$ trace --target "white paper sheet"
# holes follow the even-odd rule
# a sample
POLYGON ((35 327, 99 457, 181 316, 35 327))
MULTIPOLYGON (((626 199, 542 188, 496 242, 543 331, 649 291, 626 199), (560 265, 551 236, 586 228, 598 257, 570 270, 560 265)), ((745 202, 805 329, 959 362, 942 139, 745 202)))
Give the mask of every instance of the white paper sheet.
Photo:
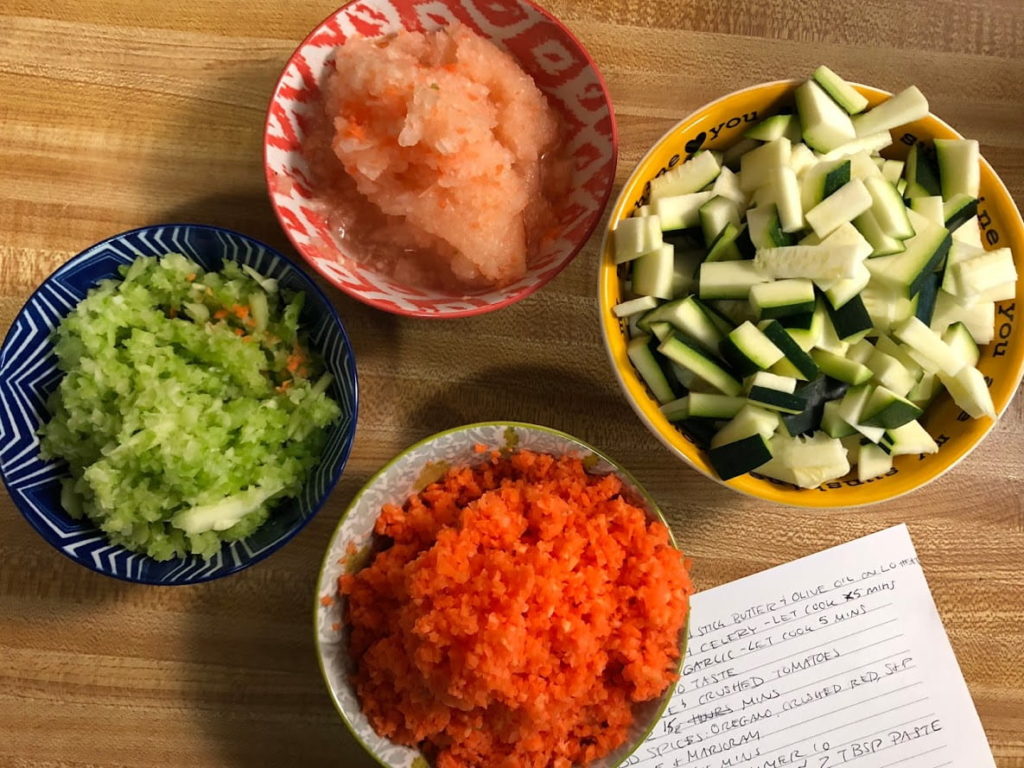
POLYGON ((901 525, 693 596, 691 604, 691 633, 683 674, 670 705, 647 741, 622 765, 641 768, 823 768, 994 768, 995 764, 978 716, 938 615, 906 526, 901 525))

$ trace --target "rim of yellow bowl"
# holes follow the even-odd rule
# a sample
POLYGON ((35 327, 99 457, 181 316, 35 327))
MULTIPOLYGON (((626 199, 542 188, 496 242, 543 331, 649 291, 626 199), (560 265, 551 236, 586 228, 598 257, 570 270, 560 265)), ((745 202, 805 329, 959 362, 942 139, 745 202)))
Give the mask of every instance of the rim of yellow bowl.
MULTIPOLYGON (((696 446, 661 414, 659 406, 648 393, 625 354, 625 340, 618 320, 610 311, 619 298, 620 283, 615 262, 610 253, 609 239, 615 225, 636 194, 637 183, 649 172, 648 163, 667 141, 679 137, 684 127, 697 121, 712 109, 747 93, 777 90, 781 96, 804 81, 797 79, 783 79, 753 85, 725 94, 693 110, 663 133, 638 162, 620 191, 611 209, 602 235, 598 273, 598 297, 602 338, 609 361, 625 398, 642 423, 670 451, 705 477, 742 495, 783 505, 808 508, 857 508, 893 500, 915 491, 945 475, 971 453, 992 430, 1012 401, 1024 375, 1024 354, 1018 354, 1009 371, 1012 383, 1004 400, 996 405, 997 417, 978 424, 974 437, 935 461, 937 468, 921 481, 895 492, 883 492, 884 483, 857 485, 856 490, 869 498, 848 503, 841 488, 822 493, 818 489, 800 489, 788 485, 782 486, 746 474, 727 481, 721 480, 709 465, 704 451, 696 446)), ((1024 243, 1024 223, 1009 191, 990 163, 981 156, 983 174, 1009 204, 1010 215, 1005 223, 1012 232, 1009 240, 1024 243)), ((850 84, 865 96, 879 98, 892 97, 892 92, 852 81, 850 84)), ((926 118, 956 138, 965 138, 944 120, 929 112, 926 118)), ((1024 270, 1018 270, 1017 297, 1024 295, 1024 270)))

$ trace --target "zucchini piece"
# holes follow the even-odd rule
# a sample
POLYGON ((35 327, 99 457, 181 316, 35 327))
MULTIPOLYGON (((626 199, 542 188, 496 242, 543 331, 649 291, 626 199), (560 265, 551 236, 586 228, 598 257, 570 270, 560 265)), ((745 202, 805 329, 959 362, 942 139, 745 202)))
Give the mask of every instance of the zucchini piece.
POLYGON ((804 217, 801 205, 801 189, 795 172, 787 165, 773 170, 769 183, 782 226, 783 232, 790 233, 804 229, 804 217))
POLYGON ((851 181, 851 163, 849 159, 844 158, 839 160, 818 162, 806 170, 801 180, 801 205, 806 212, 811 209, 851 181))
POLYGON ((745 225, 737 225, 729 222, 711 246, 706 259, 705 263, 728 261, 737 261, 744 258, 738 247, 737 242, 741 232, 745 230, 745 225))
POLYGON ((842 419, 838 412, 841 400, 831 400, 824 403, 821 420, 821 429, 832 438, 843 438, 852 435, 859 435, 856 429, 842 419))
POLYGON ((853 179, 807 212, 806 216, 807 222, 819 237, 825 238, 843 223, 849 222, 872 207, 873 199, 863 181, 859 179, 853 179))
POLYGON ((939 179, 939 172, 934 150, 916 143, 909 151, 904 170, 904 175, 908 188, 913 187, 917 192, 916 196, 924 196, 941 195, 941 185, 939 179))
POLYGON ((616 317, 625 318, 654 309, 658 305, 658 301, 653 297, 648 295, 621 302, 612 309, 616 317))
POLYGON ((692 228, 700 225, 699 210, 711 197, 712 192, 698 192, 680 195, 659 197, 650 204, 654 215, 658 217, 663 232, 692 228))
POLYGON ((948 201, 958 194, 962 194, 975 198, 979 197, 980 177, 980 154, 978 141, 965 139, 934 139, 934 145, 938 166, 942 197, 948 201))
POLYGON ((944 332, 949 325, 955 322, 963 322, 979 345, 989 344, 994 338, 995 316, 995 304, 991 302, 979 302, 969 307, 960 304, 955 297, 941 289, 937 295, 934 313, 930 327, 938 333, 944 332))
POLYGON ((820 431, 809 437, 791 437, 780 432, 768 444, 774 458, 756 470, 760 474, 785 481, 806 489, 816 488, 822 484, 846 475, 851 469, 846 450, 840 441, 832 438, 820 431))
POLYGON ((789 166, 797 174, 798 178, 802 176, 805 171, 819 162, 817 157, 813 151, 798 138, 792 145, 789 166))
POLYGON ((671 324, 677 331, 691 340, 710 353, 717 354, 719 346, 727 331, 723 331, 712 316, 710 311, 694 295, 664 304, 653 313, 651 318, 646 320, 649 326, 652 322, 666 322, 671 324))
POLYGON ((905 248, 903 241, 887 235, 883 230, 870 210, 863 213, 852 221, 853 225, 872 246, 871 257, 890 255, 902 252, 905 248))
POLYGON ((871 427, 882 427, 886 429, 894 429, 916 419, 922 414, 922 410, 909 400, 882 386, 877 386, 872 392, 863 409, 861 417, 861 424, 871 427))
POLYGON ((952 232, 970 221, 975 221, 977 215, 979 200, 965 193, 957 193, 943 204, 943 212, 944 226, 952 232))
POLYGON ((844 245, 827 246, 823 245, 777 247, 758 250, 753 263, 766 277, 778 279, 783 278, 805 278, 815 280, 832 280, 855 277, 857 273, 857 265, 861 263, 856 246, 844 245))
POLYGON ((952 233, 954 240, 979 248, 983 248, 981 237, 981 230, 977 221, 967 221, 955 230, 952 233))
POLYGON ((811 356, 821 372, 832 378, 845 382, 853 386, 861 385, 869 381, 872 377, 872 371, 863 364, 842 357, 826 350, 815 349, 811 351, 811 356))
POLYGON ((737 204, 731 199, 721 196, 713 196, 701 206, 698 213, 700 224, 706 245, 710 247, 730 222, 737 230, 740 225, 740 214, 737 204))
POLYGON ((869 442, 860 446, 857 459, 858 481, 863 482, 884 476, 892 469, 893 461, 892 456, 877 445, 869 442))
POLYGON ((976 367, 980 356, 979 348, 965 325, 961 322, 957 322, 950 325, 942 335, 942 340, 953 350, 965 360, 967 365, 976 367))
POLYGON ((922 377, 911 391, 906 395, 909 399, 924 410, 929 406, 941 387, 941 383, 936 375, 931 373, 923 373, 922 377))
POLYGON ((746 213, 748 230, 753 247, 759 250, 767 248, 789 246, 792 242, 792 238, 783 231, 777 208, 775 203, 760 207, 751 209, 746 213))
POLYGON ((908 455, 932 454, 938 452, 939 447, 920 423, 915 420, 896 428, 885 432, 880 444, 886 450, 893 456, 908 455))
POLYGON ((694 444, 704 450, 708 450, 712 439, 719 429, 717 420, 694 418, 690 418, 682 421, 675 422, 676 427, 680 429, 694 444))
POLYGON ((819 370, 817 365, 811 356, 801 348, 782 324, 776 320, 768 320, 758 324, 760 329, 770 341, 783 352, 785 358, 773 367, 772 372, 785 375, 789 375, 807 380, 811 380, 817 377, 819 370), (787 363, 786 372, 778 369, 787 363))
POLYGON ((941 279, 938 273, 933 272, 926 274, 916 298, 915 316, 928 326, 931 322, 934 312, 935 305, 941 279))
POLYGON ((823 282, 819 283, 819 287, 823 288, 826 296, 831 306, 838 310, 851 300, 858 297, 871 280, 871 273, 863 263, 856 266, 858 274, 854 277, 840 280, 823 282))
POLYGON ((847 359, 865 365, 875 350, 874 345, 866 339, 862 339, 850 346, 847 352, 847 359))
POLYGON ((702 250, 697 250, 690 248, 683 250, 678 246, 674 245, 674 251, 672 283, 673 298, 678 298, 689 294, 694 291, 697 271, 707 254, 702 250))
POLYGON ((795 115, 789 114, 779 114, 768 117, 745 130, 742 135, 746 138, 754 139, 764 142, 769 142, 784 136, 793 140, 799 140, 799 125, 797 120, 797 135, 795 139, 790 135, 791 125, 796 119, 795 115))
POLYGON ((868 105, 868 100, 851 85, 833 71, 824 65, 820 65, 815 71, 812 76, 815 82, 841 107, 849 114, 853 115, 864 111, 868 105))
POLYGON ((795 390, 795 394, 804 400, 804 408, 800 413, 782 416, 782 421, 788 432, 792 436, 813 432, 819 429, 830 390, 827 377, 823 375, 814 380, 804 383, 795 390))
POLYGON ((740 377, 745 377, 766 369, 783 358, 783 353, 754 325, 748 321, 734 329, 720 344, 720 353, 740 377))
POLYGON ((911 199, 910 204, 911 209, 930 221, 941 226, 945 226, 945 221, 942 198, 938 196, 923 196, 911 199))
POLYGON ((671 422, 676 422, 686 420, 689 416, 689 404, 691 395, 696 393, 691 393, 683 397, 668 402, 660 406, 660 410, 667 420, 671 422))
POLYGON ((669 337, 674 332, 672 325, 666 322, 655 322, 650 324, 650 332, 658 342, 662 341, 669 337))
POLYGON ((759 269, 754 261, 740 260, 736 261, 706 262, 700 266, 698 282, 700 299, 746 299, 752 286, 770 280, 770 276, 759 269))
POLYGON ((786 414, 797 414, 803 411, 805 403, 800 396, 761 386, 753 386, 748 394, 748 401, 760 407, 786 414))
POLYGON ((969 367, 963 356, 955 352, 938 334, 916 317, 911 317, 893 327, 893 335, 908 347, 908 352, 926 371, 953 376, 965 367, 969 367))
POLYGON ((806 352, 819 343, 823 334, 823 319, 816 306, 816 311, 802 315, 793 315, 778 319, 796 343, 806 352))
POLYGON ((631 284, 632 290, 635 294, 667 300, 672 298, 672 288, 674 265, 674 246, 670 243, 664 243, 656 251, 644 255, 633 262, 631 277, 631 284))
POLYGON ((775 433, 781 423, 778 413, 758 407, 748 403, 742 407, 735 417, 717 432, 711 440, 712 447, 724 445, 757 433, 767 439, 775 433))
POLYGON ((658 402, 664 404, 677 398, 681 393, 677 388, 673 386, 651 348, 652 336, 642 335, 630 340, 627 345, 627 355, 642 379, 658 402))
MULTIPOLYGON (((1004 248, 985 252, 967 260, 961 261, 952 267, 953 283, 957 289, 957 298, 968 305, 973 301, 982 298, 990 291, 1004 285, 1015 285, 1018 277, 1010 248, 1004 248)), ((1010 298, 1015 294, 1011 293, 1010 298)))
POLYGON ((797 386, 797 378, 774 374, 767 371, 759 371, 749 378, 747 385, 747 391, 756 386, 775 390, 789 394, 793 394, 796 390, 797 386))
POLYGON ((878 351, 890 356, 899 362, 913 377, 917 382, 925 372, 908 353, 907 348, 897 343, 885 334, 879 334, 874 346, 878 351))
POLYGON ((727 167, 722 167, 719 175, 716 179, 711 191, 714 196, 723 197, 735 203, 740 210, 745 209, 747 205, 747 195, 740 186, 738 177, 734 172, 727 167))
POLYGON ((994 419, 996 414, 990 391, 984 376, 978 369, 972 366, 965 366, 954 375, 939 372, 938 377, 958 407, 973 418, 980 418, 986 416, 994 419))
POLYGON ((820 87, 812 81, 806 81, 795 90, 795 99, 805 143, 817 152, 828 152, 855 139, 857 135, 849 115, 820 87))
POLYGON ((613 238, 616 264, 624 263, 659 249, 663 242, 660 225, 660 221, 657 216, 631 217, 619 221, 613 233, 613 238))
POLYGON ((918 120, 926 116, 929 110, 928 102, 920 90, 912 85, 866 112, 856 116, 852 121, 856 136, 860 137, 892 129, 918 120))
POLYGON ((861 420, 864 410, 874 390, 873 386, 869 384, 864 384, 857 386, 851 387, 840 402, 837 415, 853 427, 871 442, 878 443, 884 434, 884 428, 863 424, 861 420))
POLYGON ((734 172, 739 171, 741 158, 749 152, 763 146, 762 143, 752 139, 744 138, 740 138, 736 143, 724 151, 721 160, 721 164, 734 172))
MULTIPOLYGON (((881 131, 872 134, 868 134, 854 139, 821 155, 822 160, 832 160, 861 153, 871 154, 878 152, 892 144, 891 134, 887 131, 881 131)), ((871 175, 880 175, 876 167, 871 175)))
POLYGON ((885 159, 881 167, 881 172, 883 177, 892 184, 897 184, 903 176, 905 165, 904 161, 885 159))
POLYGON ((663 341, 657 348, 658 352, 714 387, 726 395, 737 396, 742 392, 742 385, 732 373, 695 344, 677 334, 663 341))
POLYGON ((726 481, 755 469, 771 460, 772 456, 768 443, 764 436, 760 434, 754 434, 736 441, 711 448, 708 453, 709 461, 721 480, 726 481))
POLYGON ((748 403, 745 397, 732 397, 724 395, 711 393, 699 393, 693 392, 689 394, 688 412, 690 416, 696 417, 718 419, 731 419, 748 403))
POLYGON ((917 383, 918 378, 894 357, 876 348, 864 363, 872 372, 876 381, 881 385, 900 396, 907 396, 917 383))
POLYGON ((814 310, 816 302, 813 282, 805 279, 783 279, 752 286, 749 293, 749 302, 760 319, 768 319, 806 313, 814 310))
POLYGON ((885 235, 902 240, 908 239, 914 235, 915 231, 911 224, 906 207, 895 187, 881 178, 867 178, 863 183, 873 200, 869 210, 885 235))
POLYGON ((728 333, 735 327, 748 320, 756 320, 756 316, 748 301, 734 299, 712 300, 705 305, 712 317, 718 316, 720 323, 724 322, 723 335, 728 333))
POLYGON ((788 166, 792 145, 789 139, 781 137, 746 153, 740 158, 740 188, 746 192, 752 192, 766 185, 770 180, 772 172, 779 168, 788 166))
POLYGON ((951 236, 945 228, 922 217, 914 211, 906 211, 917 233, 905 243, 906 249, 903 253, 869 259, 866 264, 875 279, 900 291, 905 297, 911 298, 920 291, 928 275, 940 265, 948 252, 952 242, 951 236))
POLYGON ((714 153, 707 151, 700 151, 689 159, 650 181, 650 202, 652 206, 658 199, 697 193, 715 180, 720 173, 721 165, 714 153))
POLYGON ((872 330, 873 322, 858 294, 846 302, 840 308, 834 308, 827 300, 825 304, 833 327, 840 341, 851 343, 858 340, 872 330))

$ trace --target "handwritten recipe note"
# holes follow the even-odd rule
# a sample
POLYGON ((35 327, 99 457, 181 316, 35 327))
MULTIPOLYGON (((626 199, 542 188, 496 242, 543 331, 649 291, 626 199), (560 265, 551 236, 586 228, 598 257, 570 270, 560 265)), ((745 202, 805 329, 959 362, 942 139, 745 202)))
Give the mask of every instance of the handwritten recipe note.
POLYGON ((688 650, 681 680, 665 713, 646 741, 623 765, 639 768, 811 768, 994 768, 995 764, 973 704, 938 615, 906 526, 901 525, 693 596, 688 650))

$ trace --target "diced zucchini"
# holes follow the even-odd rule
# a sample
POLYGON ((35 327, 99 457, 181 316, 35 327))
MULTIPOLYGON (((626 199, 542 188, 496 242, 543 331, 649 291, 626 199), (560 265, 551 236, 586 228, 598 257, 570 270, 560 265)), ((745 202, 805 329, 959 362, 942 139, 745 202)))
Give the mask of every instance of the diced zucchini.
POLYGON ((861 112, 868 107, 868 100, 853 87, 828 67, 820 65, 811 76, 833 100, 849 114, 853 115, 861 112))
POLYGON ((845 341, 840 338, 831 320, 825 300, 821 299, 817 303, 814 314, 817 324, 822 328, 815 346, 819 348, 840 355, 846 354, 851 344, 857 342, 867 334, 866 330, 851 337, 849 341, 845 341))
POLYGON ((868 178, 863 182, 871 196, 872 200, 870 211, 883 233, 891 237, 904 240, 913 236, 915 231, 911 224, 902 198, 893 185, 881 178, 868 178))
POLYGON ((875 443, 879 442, 885 432, 884 428, 863 424, 861 421, 864 410, 869 401, 874 390, 873 386, 869 384, 863 384, 858 386, 851 387, 840 402, 838 410, 838 415, 870 441, 875 443))
POLYGON ((842 477, 851 470, 846 450, 839 440, 831 438, 821 431, 809 437, 793 437, 779 433, 768 444, 774 458, 757 469, 759 474, 785 481, 806 489, 815 488, 826 482, 842 477))
POLYGON ((910 208, 924 217, 940 226, 945 226, 945 218, 943 208, 943 199, 939 196, 927 196, 913 198, 910 204, 910 208))
POLYGON ((707 254, 702 250, 691 249, 681 250, 677 246, 675 249, 672 282, 672 290, 674 298, 685 296, 695 290, 696 276, 699 267, 707 254))
POLYGON ((810 210, 851 181, 851 163, 849 159, 843 158, 838 160, 818 162, 805 171, 801 180, 801 205, 805 211, 810 210))
POLYGON ((747 389, 748 391, 756 386, 769 389, 773 389, 785 393, 792 394, 796 391, 797 383, 797 379, 793 377, 783 376, 771 373, 767 371, 759 371, 749 378, 747 389))
POLYGON ((816 306, 816 311, 802 315, 795 315, 778 319, 796 343, 806 352, 820 343, 823 333, 823 319, 816 306))
POLYGON ((735 299, 722 299, 708 302, 705 306, 711 311, 712 316, 716 315, 729 323, 723 330, 723 334, 726 334, 738 325, 748 320, 753 321, 757 319, 756 315, 748 301, 735 299))
POLYGON ((858 475, 858 481, 863 482, 886 475, 892 468, 893 460, 891 455, 874 443, 865 443, 860 446, 857 459, 858 475))
POLYGON ((652 201, 651 208, 653 212, 659 219, 662 231, 680 230, 698 226, 700 222, 699 212, 701 207, 710 200, 712 192, 697 192, 680 195, 659 197, 652 201))
POLYGON ((935 139, 934 144, 939 170, 942 195, 948 201, 958 194, 962 194, 975 198, 979 197, 980 177, 980 159, 979 144, 977 140, 959 139, 935 139))
POLYGON ((759 324, 759 329, 784 353, 784 358, 774 365, 771 369, 773 373, 811 381, 818 376, 818 367, 811 356, 800 347, 783 325, 776 320, 767 320, 759 324))
POLYGON ((919 292, 928 274, 934 271, 946 256, 952 241, 949 232, 943 227, 925 219, 913 211, 906 211, 917 233, 905 243, 906 249, 903 253, 869 259, 866 263, 874 278, 883 283, 900 290, 908 299, 919 292))
POLYGON ((931 373, 923 373, 922 377, 906 397, 923 409, 928 407, 941 388, 941 383, 936 375, 931 373))
POLYGON ((929 109, 927 100, 916 86, 911 86, 868 111, 853 118, 853 126, 858 137, 889 130, 919 120, 927 115, 929 109))
POLYGON ((712 438, 711 443, 712 447, 718 447, 755 434, 761 435, 767 439, 773 435, 781 424, 778 413, 748 403, 712 438))
POLYGON ((666 322, 655 322, 650 324, 650 333, 656 338, 658 342, 663 341, 674 333, 672 325, 666 322))
POLYGON ((659 321, 669 323, 682 334, 710 353, 717 354, 719 346, 727 331, 723 332, 708 309, 694 295, 668 303, 658 308, 646 322, 650 323, 659 321))
POLYGON ((856 246, 843 245, 827 246, 822 244, 814 246, 791 246, 762 249, 757 252, 753 263, 764 275, 774 278, 805 278, 815 280, 831 280, 855 277, 857 273, 857 265, 861 263, 856 246))
POLYGON ((858 340, 873 328, 872 320, 860 298, 857 294, 838 308, 833 308, 829 302, 825 302, 832 325, 840 341, 851 343, 858 340))
POLYGON ((1003 285, 1016 283, 1017 275, 1011 250, 1006 247, 983 253, 967 260, 961 261, 952 267, 953 279, 959 299, 968 305, 993 289, 1003 285))
POLYGON ((935 309, 930 327, 938 333, 944 332, 949 325, 955 322, 963 322, 979 345, 984 345, 990 343, 994 336, 995 312, 995 304, 991 302, 979 302, 969 307, 964 306, 958 302, 956 298, 944 290, 940 290, 936 299, 935 309))
POLYGON ((761 434, 755 434, 730 443, 711 448, 708 454, 709 461, 722 481, 728 480, 756 469, 771 460, 772 456, 767 440, 761 434))
POLYGON ((676 398, 679 394, 670 382, 651 348, 652 337, 644 335, 630 340, 627 346, 627 354, 640 376, 659 403, 666 403, 676 398))
POLYGON ((761 386, 753 386, 748 393, 748 400, 759 407, 787 414, 796 414, 803 411, 805 403, 800 396, 761 386))
POLYGON ((777 208, 775 204, 751 209, 747 211, 747 223, 751 241, 756 249, 789 246, 792 242, 791 237, 783 232, 777 208))
POLYGON ((883 333, 879 333, 874 345, 877 350, 893 358, 899 362, 917 382, 925 372, 908 353, 907 348, 899 344, 883 333))
POLYGON ((713 243, 707 254, 706 262, 736 261, 744 259, 737 242, 740 236, 745 230, 745 225, 739 225, 729 222, 713 243))
POLYGON ((677 334, 658 345, 658 352, 679 365, 688 370, 726 395, 737 396, 742 392, 742 386, 739 380, 728 370, 693 343, 677 334))
POLYGON ((740 377, 750 376, 760 370, 765 370, 783 358, 783 354, 752 322, 745 322, 729 333, 720 345, 721 355, 733 368, 740 377))
POLYGON ((853 140, 857 135, 849 115, 822 89, 811 80, 799 85, 795 92, 795 99, 805 142, 813 149, 819 152, 828 152, 853 140))
POLYGON ((801 230, 804 226, 804 217, 801 205, 801 191, 796 174, 788 165, 775 169, 771 174, 769 183, 772 188, 772 196, 776 204, 783 231, 789 233, 801 230))
POLYGON ((849 160, 851 164, 851 179, 865 179, 871 177, 875 177, 884 178, 880 169, 878 161, 885 162, 882 158, 870 155, 867 151, 862 150, 849 156, 849 160))
POLYGON ((868 382, 872 377, 872 371, 863 364, 842 357, 826 350, 814 349, 810 354, 820 371, 833 378, 855 386, 868 382))
POLYGON ((735 201, 722 196, 713 196, 699 208, 699 219, 706 245, 710 247, 730 222, 738 229, 741 223, 739 210, 735 201))
POLYGON ((985 415, 994 419, 996 415, 995 409, 987 383, 982 373, 976 368, 972 366, 965 366, 954 375, 942 373, 938 374, 940 380, 953 399, 957 406, 973 418, 980 418, 985 415))
POLYGON ((907 396, 917 383, 917 377, 910 371, 896 358, 876 348, 864 364, 872 371, 875 379, 879 384, 901 396, 907 396))
POLYGON ((791 150, 791 142, 786 137, 781 137, 746 153, 741 157, 740 186, 744 191, 751 192, 766 185, 770 181, 772 173, 777 169, 788 166, 791 150))
POLYGON ((853 277, 824 283, 820 282, 818 286, 824 288, 826 296, 831 306, 838 310, 848 302, 857 297, 869 283, 871 278, 871 271, 862 263, 857 266, 857 274, 853 277))
POLYGON ((695 193, 703 189, 717 178, 721 167, 717 158, 712 152, 702 151, 695 154, 688 160, 676 166, 662 175, 651 180, 650 185, 650 200, 651 204, 664 197, 671 197, 695 193))
POLYGON ((651 296, 642 296, 637 298, 621 302, 613 308, 613 313, 620 318, 626 318, 653 309, 658 305, 658 301, 651 296))
POLYGON ((722 167, 720 174, 716 179, 712 188, 712 196, 723 197, 732 201, 741 209, 746 208, 747 202, 747 195, 740 186, 738 177, 733 171, 726 167, 722 167))
POLYGON ((822 430, 831 437, 836 438, 841 438, 856 434, 859 435, 856 429, 843 420, 838 411, 842 400, 832 400, 824 403, 821 424, 822 430))
POLYGON ((881 131, 858 137, 821 155, 823 160, 831 160, 860 153, 874 153, 891 145, 892 137, 888 131, 881 131))
POLYGON ((819 160, 814 153, 806 144, 799 142, 792 145, 789 165, 799 177, 809 168, 817 164, 819 160))
POLYGON ((813 311, 816 302, 813 282, 805 279, 785 279, 759 284, 751 287, 749 294, 750 303, 761 319, 768 319, 781 317, 813 311))
POLYGON ((643 255, 659 249, 663 242, 660 225, 660 221, 657 216, 646 216, 629 218, 619 221, 613 233, 613 238, 615 249, 615 259, 617 264, 633 260, 643 255))
POLYGON ((976 220, 971 220, 966 222, 952 232, 954 240, 979 248, 983 248, 980 226, 976 220))
POLYGON ((746 299, 753 285, 768 281, 772 278, 763 272, 753 261, 741 260, 737 261, 725 261, 702 264, 699 271, 699 294, 701 299, 746 299))
POLYGON ((885 159, 881 167, 882 176, 893 185, 897 184, 902 177, 905 165, 904 161, 885 159))
POLYGON ((892 456, 930 454, 938 452, 939 448, 937 444, 918 421, 912 421, 891 430, 886 430, 880 443, 892 456))
POLYGON ((871 245, 873 249, 870 257, 890 255, 902 252, 905 248, 903 241, 888 235, 883 231, 870 209, 854 219, 852 223, 862 235, 871 245))
POLYGON ((658 250, 640 257, 633 262, 632 275, 632 291, 638 295, 654 297, 667 300, 672 298, 672 287, 674 264, 674 246, 670 243, 663 243, 658 250))
POLYGON ((925 370, 935 373, 940 372, 952 377, 967 365, 967 361, 942 340, 940 336, 916 317, 912 317, 893 327, 893 336, 908 346, 908 352, 925 370))
POLYGON ((784 136, 792 141, 799 140, 799 125, 794 114, 781 114, 768 117, 744 131, 742 136, 764 142, 769 142, 784 136), (797 135, 795 139, 788 132, 793 121, 797 121, 797 135))
POLYGON ((883 427, 887 429, 894 429, 918 418, 923 411, 913 403, 884 386, 877 386, 872 392, 863 409, 861 416, 861 424, 871 427, 883 427))
POLYGON ((689 404, 691 395, 697 393, 691 393, 683 397, 673 400, 661 405, 660 410, 667 420, 671 422, 678 422, 683 421, 689 418, 689 404))
POLYGON ((908 154, 904 170, 904 176, 908 187, 912 187, 917 190, 913 196, 924 196, 941 195, 941 187, 937 162, 933 150, 922 145, 914 144, 908 154))
POLYGON ((943 210, 944 226, 952 232, 968 222, 976 222, 979 200, 965 193, 957 193, 943 204, 943 210))
POLYGON ((924 324, 929 325, 934 314, 934 310, 941 277, 938 273, 932 272, 925 275, 917 295, 914 299, 917 302, 914 313, 924 324))
POLYGON ((965 360, 967 365, 975 368, 980 357, 979 348, 965 325, 961 322, 957 322, 950 325, 942 335, 942 339, 951 349, 965 360))
POLYGON ((746 138, 742 138, 724 151, 721 160, 721 164, 733 171, 739 171, 741 158, 750 151, 763 145, 756 140, 746 138))
POLYGON ((819 237, 825 238, 842 224, 848 222, 871 208, 874 200, 861 179, 853 179, 806 213, 807 222, 819 237))

